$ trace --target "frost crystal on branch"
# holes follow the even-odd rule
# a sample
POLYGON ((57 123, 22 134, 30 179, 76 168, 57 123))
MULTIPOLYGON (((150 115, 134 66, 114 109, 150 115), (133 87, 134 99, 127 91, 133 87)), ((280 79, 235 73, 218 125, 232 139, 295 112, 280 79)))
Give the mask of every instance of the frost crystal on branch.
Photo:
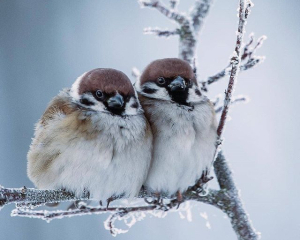
POLYGON ((134 68, 133 66, 131 74, 132 74, 132 75, 136 80, 136 82, 139 78, 141 74, 139 70, 139 68, 138 70, 135 66, 134 68))
POLYGON ((170 0, 170 5, 171 9, 176 9, 177 5, 179 4, 179 0, 170 0))
POLYGON ((179 35, 180 33, 179 29, 173 30, 174 31, 166 30, 162 30, 158 28, 152 28, 148 27, 150 28, 145 28, 144 31, 145 34, 153 34, 159 37, 169 37, 175 35, 179 35))

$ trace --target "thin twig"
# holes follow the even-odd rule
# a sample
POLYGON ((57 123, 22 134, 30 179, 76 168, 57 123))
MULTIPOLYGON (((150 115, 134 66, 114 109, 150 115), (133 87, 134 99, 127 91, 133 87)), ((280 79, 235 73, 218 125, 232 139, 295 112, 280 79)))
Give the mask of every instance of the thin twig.
POLYGON ((179 0, 170 0, 170 5, 171 9, 176 9, 179 3, 179 0))
POLYGON ((239 16, 239 20, 237 37, 235 49, 233 56, 231 59, 231 68, 230 77, 229 81, 228 86, 225 92, 225 97, 224 104, 221 116, 219 123, 218 130, 217 128, 218 139, 221 140, 228 113, 230 106, 232 95, 234 91, 234 87, 236 83, 236 79, 238 75, 238 71, 240 67, 241 57, 240 51, 243 40, 245 26, 247 17, 249 13, 249 7, 250 9, 252 3, 248 0, 240 0, 239 16))
MULTIPOLYGON (((231 102, 231 105, 238 103, 245 102, 243 103, 247 103, 249 100, 249 98, 245 96, 236 96, 238 97, 234 97, 231 102)), ((215 109, 215 113, 218 113, 222 111, 223 110, 223 106, 221 106, 216 108, 215 109)), ((216 103, 212 103, 216 106, 218 104, 216 103)), ((219 101, 219 99, 216 100, 219 101)))
POLYGON ((192 7, 190 11, 190 15, 192 20, 192 25, 196 34, 198 34, 202 28, 204 24, 204 21, 208 14, 213 2, 213 0, 199 0, 195 1, 194 7, 192 7))
POLYGON ((37 218, 50 222, 49 221, 56 219, 60 219, 64 217, 70 217, 86 215, 97 214, 111 212, 128 211, 126 212, 141 211, 152 210, 156 208, 156 206, 144 206, 142 207, 130 207, 126 208, 122 207, 111 207, 107 208, 99 207, 95 207, 81 208, 64 211, 64 210, 51 211, 39 210, 34 210, 18 208, 13 210, 11 215, 14 216, 24 217, 37 218))
POLYGON ((159 37, 168 37, 176 35, 179 35, 180 34, 180 30, 178 29, 172 31, 170 30, 162 30, 158 28, 153 28, 147 27, 149 28, 145 28, 144 31, 145 34, 153 34, 159 37))
POLYGON ((180 26, 174 31, 159 31, 147 30, 146 33, 152 33, 158 36, 162 36, 167 37, 176 35, 180 35, 179 42, 179 57, 187 61, 191 64, 195 56, 197 43, 197 37, 202 28, 204 21, 207 16, 212 4, 212 0, 197 0, 194 5, 191 9, 189 15, 184 13, 180 13, 177 9, 173 8, 171 2, 171 9, 169 9, 158 1, 152 0, 151 1, 139 0, 141 7, 150 7, 156 9, 165 16, 171 20, 176 22, 180 26))
POLYGON ((182 14, 178 12, 173 10, 173 9, 171 10, 164 5, 159 1, 153 0, 148 1, 140 0, 139 2, 142 7, 149 7, 153 8, 157 10, 165 16, 171 20, 172 20, 180 24, 182 24, 187 21, 187 17, 182 14))
MULTIPOLYGON (((257 49, 262 46, 263 43, 266 38, 266 36, 261 36, 256 43, 255 47, 250 47, 253 45, 254 41, 254 35, 252 32, 249 37, 250 39, 248 43, 244 46, 242 55, 241 56, 241 63, 239 67, 239 71, 244 71, 248 70, 261 63, 265 60, 265 56, 256 56, 254 55, 257 49)), ((232 68, 230 63, 229 65, 219 72, 212 76, 206 78, 206 79, 199 82, 202 90, 207 92, 208 90, 208 85, 209 85, 218 81, 228 75, 231 75, 231 72, 232 68)))

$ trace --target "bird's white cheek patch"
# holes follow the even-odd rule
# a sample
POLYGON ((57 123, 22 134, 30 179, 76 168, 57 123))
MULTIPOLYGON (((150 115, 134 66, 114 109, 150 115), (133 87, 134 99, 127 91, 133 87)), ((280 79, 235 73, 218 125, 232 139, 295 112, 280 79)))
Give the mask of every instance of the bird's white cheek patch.
POLYGON ((194 102, 200 102, 203 98, 203 97, 198 88, 194 85, 193 86, 193 87, 189 89, 189 93, 188 95, 187 102, 191 103, 194 102))
POLYGON ((105 105, 101 102, 97 101, 95 105, 90 107, 91 109, 95 111, 104 112, 104 111, 107 112, 105 105))
POLYGON ((166 89, 164 87, 160 87, 158 86, 154 83, 149 82, 144 84, 143 84, 138 91, 143 95, 147 97, 152 98, 164 100, 171 100, 171 98, 168 93, 166 89))
POLYGON ((91 93, 86 93, 82 95, 79 100, 76 100, 76 103, 81 106, 85 108, 85 109, 89 109, 93 111, 102 111, 102 112, 106 110, 106 109, 105 105, 101 102, 97 101, 91 93))
POLYGON ((125 111, 125 115, 137 115, 138 113, 141 109, 141 107, 139 103, 135 98, 131 97, 129 101, 129 102, 126 103, 125 111))

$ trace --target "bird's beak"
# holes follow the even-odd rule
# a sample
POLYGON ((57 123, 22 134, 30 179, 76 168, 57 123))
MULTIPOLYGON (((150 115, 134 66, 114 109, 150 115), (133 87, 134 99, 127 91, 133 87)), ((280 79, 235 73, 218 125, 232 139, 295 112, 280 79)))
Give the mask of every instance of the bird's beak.
POLYGON ((123 109, 124 105, 124 100, 122 96, 118 93, 116 95, 108 99, 107 104, 109 110, 113 112, 117 112, 123 109))
POLYGON ((181 77, 179 76, 175 78, 168 86, 168 87, 171 91, 172 92, 180 92, 185 90, 186 89, 186 85, 184 79, 181 77))

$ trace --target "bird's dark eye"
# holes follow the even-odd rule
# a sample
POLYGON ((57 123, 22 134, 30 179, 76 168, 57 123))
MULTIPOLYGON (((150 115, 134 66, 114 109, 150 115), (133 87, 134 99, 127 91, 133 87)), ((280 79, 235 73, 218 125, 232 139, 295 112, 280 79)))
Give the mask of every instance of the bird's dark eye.
POLYGON ((163 77, 159 77, 157 80, 157 82, 161 85, 165 84, 166 81, 165 80, 163 77))
POLYGON ((95 94, 97 98, 101 100, 102 99, 103 99, 104 94, 101 92, 103 91, 97 90, 95 94))

